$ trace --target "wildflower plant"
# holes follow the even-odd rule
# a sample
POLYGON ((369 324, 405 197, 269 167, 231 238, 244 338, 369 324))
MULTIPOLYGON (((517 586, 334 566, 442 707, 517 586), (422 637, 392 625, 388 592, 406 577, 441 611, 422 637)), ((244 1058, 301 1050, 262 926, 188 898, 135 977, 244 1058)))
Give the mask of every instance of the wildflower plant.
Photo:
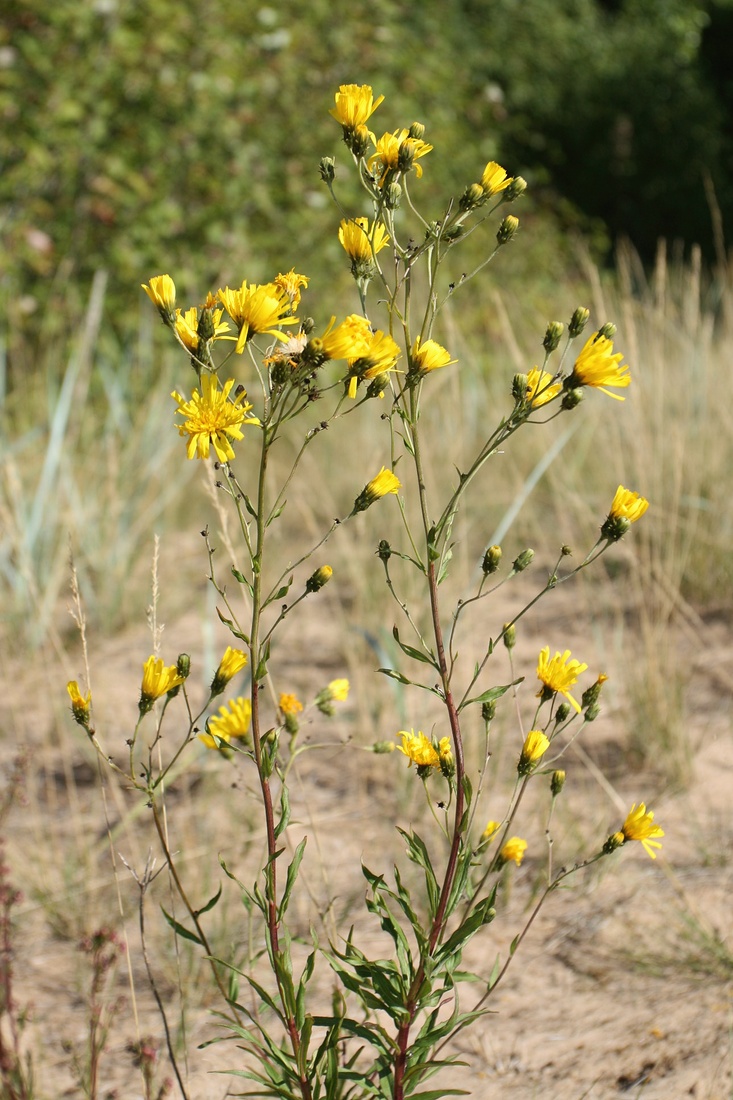
POLYGON ((319 1098, 443 1096, 447 1090, 425 1091, 424 1082, 453 1060, 449 1044, 482 1015, 542 904, 570 876, 634 839, 654 858, 663 832, 641 802, 618 829, 577 862, 556 870, 548 844, 543 891, 506 957, 489 973, 469 974, 461 961, 468 943, 501 915, 498 882, 526 859, 542 859, 516 831, 527 786, 537 782, 545 788, 548 835, 556 799, 568 788, 559 762, 568 746, 599 713, 604 674, 584 684, 589 665, 547 644, 533 667, 516 676, 513 653, 517 624, 543 596, 590 566, 642 517, 649 502, 621 485, 593 545, 578 564, 568 568, 569 548, 563 547, 549 576, 510 622, 496 625, 477 660, 466 667, 458 643, 472 613, 490 610, 494 593, 533 565, 529 547, 508 558, 493 544, 481 555, 478 583, 448 608, 441 584, 451 569, 454 520, 488 466, 521 430, 572 415, 593 388, 622 401, 632 373, 613 349, 613 326, 606 324, 575 349, 590 313, 579 306, 566 325, 552 321, 543 337, 544 359, 507 380, 507 405, 441 500, 428 485, 424 457, 441 445, 428 437, 421 410, 436 399, 434 372, 461 369, 439 328, 441 308, 485 268, 517 233, 520 220, 505 209, 522 197, 526 183, 492 161, 436 213, 425 215, 413 194, 436 153, 421 124, 399 125, 377 137, 371 128, 384 99, 367 86, 343 85, 332 109, 364 195, 361 210, 342 207, 335 157, 323 157, 319 173, 335 204, 334 227, 355 281, 359 310, 339 320, 328 303, 307 303, 316 320, 300 312, 309 277, 292 270, 265 283, 226 287, 181 311, 170 275, 153 276, 144 288, 191 367, 172 396, 187 459, 215 464, 217 484, 237 522, 243 563, 232 568, 236 595, 217 571, 211 538, 205 533, 218 616, 232 634, 202 706, 193 707, 187 681, 192 663, 185 653, 169 666, 155 653, 144 664, 137 718, 125 767, 93 723, 91 695, 70 683, 71 713, 108 764, 150 805, 160 845, 188 917, 169 921, 175 933, 201 946, 220 997, 223 1022, 247 1057, 231 1071, 255 1082, 255 1095, 319 1098), (397 509, 403 535, 398 546, 380 539, 374 560, 399 619, 392 632, 401 657, 399 666, 379 669, 382 675, 423 690, 427 705, 409 730, 381 730, 371 749, 383 755, 386 782, 394 782, 400 763, 423 786, 436 830, 429 836, 400 829, 408 858, 421 872, 416 886, 396 864, 392 878, 364 866, 366 907, 394 944, 389 957, 370 956, 352 931, 342 939, 316 938, 304 964, 293 956, 289 908, 306 854, 306 837, 287 858, 291 767, 301 752, 300 729, 309 711, 335 721, 350 688, 343 676, 314 688, 310 701, 272 688, 278 675, 272 645, 283 624, 339 577, 320 557, 323 545, 355 517, 371 507, 397 509), (239 883, 248 916, 258 913, 262 966, 247 970, 215 955, 207 935, 208 915, 220 898, 193 898, 176 863, 162 815, 162 794, 183 754, 203 745, 226 762, 237 754, 256 777, 267 853, 255 882, 239 883), (384 429, 382 469, 362 469, 352 453, 354 507, 325 528, 313 545, 296 548, 283 571, 271 550, 291 479, 326 427, 354 415, 370 417, 384 429), (500 699, 512 690, 524 715, 517 739, 513 788, 502 808, 490 782, 492 726, 500 699), (473 233, 487 236, 486 259, 455 286, 443 279, 444 260, 473 233), (316 966, 329 967, 338 985, 330 1004, 321 1004, 311 982, 316 966), (269 459, 284 436, 295 441, 295 458, 284 476, 269 459), (496 649, 509 651, 513 680, 496 683, 496 649), (424 597, 409 606, 403 594, 407 572, 418 575, 424 597), (483 743, 478 771, 467 766, 466 740, 483 743), (489 790, 493 818, 487 823, 481 792, 489 790), (249 983, 255 997, 239 995, 242 982, 249 983), (318 424, 304 414, 318 404, 318 424))

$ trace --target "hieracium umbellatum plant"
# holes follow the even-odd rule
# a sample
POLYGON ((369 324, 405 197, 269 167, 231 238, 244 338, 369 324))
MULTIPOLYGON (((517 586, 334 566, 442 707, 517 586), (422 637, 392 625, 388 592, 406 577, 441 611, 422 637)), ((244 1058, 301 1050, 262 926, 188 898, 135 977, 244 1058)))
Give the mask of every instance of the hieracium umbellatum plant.
POLYGON ((218 615, 232 634, 201 707, 190 701, 190 657, 153 654, 144 661, 138 708, 123 757, 94 724, 89 693, 70 683, 72 714, 104 759, 146 803, 188 918, 171 922, 176 933, 196 942, 208 960, 227 1029, 238 1038, 239 1063, 222 1065, 256 1081, 256 1095, 315 1098, 426 1096, 424 1081, 451 1061, 451 1039, 482 1016, 539 907, 566 879, 630 841, 639 840, 653 859, 662 831, 641 802, 608 838, 599 837, 582 860, 556 869, 549 846, 543 890, 509 954, 489 972, 468 975, 461 960, 468 942, 501 917, 500 880, 524 860, 528 842, 520 835, 523 797, 530 782, 543 787, 549 832, 556 801, 572 795, 561 760, 567 747, 599 713, 604 680, 554 638, 537 656, 536 668, 515 668, 516 626, 538 599, 592 565, 644 515, 648 501, 620 485, 590 550, 572 566, 570 547, 562 546, 553 569, 511 621, 485 629, 482 655, 466 666, 457 644, 470 612, 488 618, 494 593, 533 566, 533 549, 488 545, 477 563, 477 583, 453 606, 446 606, 441 584, 451 568, 454 520, 496 455, 527 427, 578 414, 583 398, 623 400, 632 373, 613 346, 613 325, 589 331, 589 310, 577 307, 567 323, 551 322, 541 340, 542 360, 506 381, 506 405, 442 500, 429 488, 424 461, 444 444, 426 428, 420 412, 436 400, 436 373, 462 369, 439 330, 441 308, 518 236, 523 180, 491 161, 435 215, 422 212, 416 194, 434 153, 422 123, 402 125, 377 137, 371 129, 383 99, 366 86, 344 85, 336 93, 332 111, 363 193, 360 209, 344 209, 339 196, 341 158, 323 157, 319 173, 336 206, 334 227, 354 279, 359 305, 339 318, 325 301, 303 303, 310 278, 293 268, 266 283, 212 289, 199 306, 179 306, 170 275, 152 276, 144 288, 183 353, 179 388, 172 394, 182 460, 213 464, 219 490, 236 520, 242 558, 230 577, 219 577, 211 537, 205 532, 218 615), (429 832, 401 831, 408 858, 421 871, 416 881, 398 862, 391 877, 365 865, 366 907, 393 943, 392 952, 375 958, 348 931, 342 939, 316 938, 304 964, 293 960, 289 908, 306 855, 306 837, 288 855, 290 767, 300 751, 304 707, 335 720, 350 687, 344 677, 314 686, 310 703, 271 689, 277 678, 272 644, 284 622, 340 579, 326 559, 325 545, 359 514, 370 508, 398 510, 403 537, 377 542, 374 566, 399 619, 393 630, 401 661, 380 674, 425 690, 425 714, 415 711, 408 730, 380 729, 369 746, 383 759, 385 784, 405 762, 430 804, 429 832), (212 953, 206 929, 217 898, 194 897, 176 860, 161 813, 162 793, 184 756, 204 744, 226 769, 236 753, 255 776, 267 852, 256 880, 240 884, 248 914, 259 914, 260 965, 244 972, 212 953), (358 454, 348 454, 354 504, 322 531, 315 544, 294 547, 283 571, 271 552, 289 486, 305 453, 316 454, 323 430, 348 415, 370 418, 383 440, 381 469, 360 469, 358 454), (502 807, 490 778, 492 724, 505 693, 517 694, 521 714, 511 795, 502 807), (474 233, 486 240, 485 260, 456 285, 444 276, 443 261, 474 233), (311 991, 316 967, 330 968, 337 987, 326 1004, 311 991), (289 470, 271 461, 273 449, 285 436, 295 445, 289 470), (492 656, 508 653, 514 681, 497 684, 492 656), (407 604, 405 575, 417 575, 423 596, 407 604), (478 797, 489 791, 492 819, 478 797), (256 997, 240 994, 245 982, 256 997))

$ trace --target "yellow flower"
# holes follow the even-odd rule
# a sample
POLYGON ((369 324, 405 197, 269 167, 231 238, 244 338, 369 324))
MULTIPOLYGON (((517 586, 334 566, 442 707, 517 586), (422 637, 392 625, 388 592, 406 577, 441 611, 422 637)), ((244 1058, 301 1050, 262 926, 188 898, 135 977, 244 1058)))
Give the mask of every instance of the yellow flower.
POLYGON ((439 754, 430 740, 421 732, 415 733, 412 729, 410 732, 400 731, 397 736, 401 738, 402 744, 397 746, 399 750, 408 757, 408 767, 414 762, 418 767, 430 767, 438 769, 441 763, 439 754))
POLYGON ((434 147, 417 138, 411 137, 409 130, 404 128, 393 133, 386 133, 376 142, 376 152, 369 158, 368 165, 370 172, 378 161, 381 166, 381 173, 379 183, 381 187, 391 171, 407 172, 414 167, 418 178, 422 176, 422 165, 414 163, 431 151, 434 147))
POLYGON ((219 716, 212 716, 207 723, 207 732, 199 735, 199 739, 210 749, 220 748, 214 737, 228 743, 233 739, 244 739, 249 731, 251 720, 251 703, 249 699, 240 696, 219 708, 219 716))
POLYGON ((291 300, 281 287, 274 282, 263 284, 247 284, 246 279, 238 290, 233 290, 228 287, 218 290, 218 297, 239 329, 239 334, 235 351, 241 354, 246 343, 256 334, 264 334, 285 342, 289 338, 279 330, 279 326, 297 323, 298 319, 291 316, 291 300))
POLYGON ((366 123, 372 114, 384 100, 383 94, 374 100, 372 87, 367 85, 346 84, 339 87, 339 91, 335 95, 335 107, 328 112, 346 129, 351 130, 366 123))
POLYGON ((489 197, 502 191, 508 187, 513 181, 513 177, 509 177, 505 169, 496 162, 491 161, 486 166, 483 173, 481 181, 481 186, 486 196, 489 197))
POLYGON ((176 292, 175 284, 172 278, 167 274, 150 278, 149 284, 141 284, 142 288, 159 311, 164 320, 172 323, 174 315, 176 292))
POLYGON ((615 399, 624 400, 622 396, 611 392, 607 387, 626 388, 631 382, 628 363, 622 365, 623 353, 613 354, 613 342, 605 336, 596 334, 590 337, 577 359, 572 372, 564 384, 566 389, 587 386, 597 388, 615 399))
POLYGON ((562 389, 562 382, 553 382, 553 375, 535 367, 527 374, 527 386, 525 396, 526 403, 532 408, 539 408, 553 399, 562 389))
POLYGON ((633 805, 623 824, 621 831, 625 842, 635 840, 641 842, 646 852, 653 859, 657 858, 654 849, 661 849, 662 845, 655 839, 666 835, 660 826, 654 824, 654 812, 647 812, 645 803, 641 803, 637 806, 633 805))
POLYGON ((542 731, 532 730, 526 736, 518 764, 518 775, 527 775, 542 758, 550 744, 549 738, 542 731))
POLYGON ((527 847, 527 841, 518 837, 510 837, 501 848, 499 855, 500 865, 513 861, 519 866, 523 860, 527 847))
POLYGON ((184 682, 184 677, 180 674, 176 665, 165 667, 162 659, 151 655, 143 665, 143 674, 139 704, 141 715, 149 711, 156 700, 174 689, 184 682))
POLYGON ((294 694, 288 693, 282 693, 279 698, 278 706, 281 712, 287 716, 294 716, 303 711, 303 705, 294 694))
POLYGON ((433 370, 438 369, 458 361, 450 358, 450 353, 434 340, 428 340, 423 343, 418 335, 410 352, 410 374, 424 375, 433 370))
POLYGON ((372 336, 371 328, 367 319, 358 315, 352 314, 339 325, 335 327, 335 317, 331 317, 331 322, 322 337, 311 339, 305 350, 306 358, 310 357, 321 361, 335 359, 356 359, 368 350, 372 336))
POLYGON ((502 823, 491 819, 487 824, 483 832, 482 837, 482 841, 488 841, 497 833, 500 828, 502 823))
POLYGON ((70 681, 67 685, 67 690, 71 700, 71 708, 74 719, 78 724, 88 729, 90 717, 91 696, 91 692, 87 692, 86 696, 82 696, 77 681, 70 681))
POLYGON ((538 658, 537 675, 543 685, 537 696, 546 699, 557 693, 562 694, 579 714, 581 707, 569 693, 569 689, 576 682, 579 675, 587 669, 588 665, 570 658, 570 651, 566 650, 562 655, 558 651, 551 660, 549 646, 544 646, 538 658))
POLYGON ((220 662, 211 684, 210 690, 212 697, 220 694, 233 677, 246 666, 248 658, 244 651, 228 646, 220 662))
POLYGON ((377 500, 388 494, 396 494, 401 487, 401 483, 393 472, 387 470, 383 467, 378 474, 364 488, 355 501, 352 514, 357 513, 364 510, 377 500))
POLYGON ((330 699, 340 702, 346 701, 348 697, 350 688, 350 683, 348 679, 344 678, 338 678, 331 681, 328 685, 328 689, 330 699))
POLYGON ((290 300, 292 312, 297 309, 301 300, 301 288, 308 288, 309 278, 301 274, 295 273, 293 268, 287 274, 279 274, 273 282, 290 300))
POLYGON ((331 578, 333 574, 333 568, 329 565, 325 564, 316 569, 307 580, 305 588, 308 593, 315 593, 325 586, 331 578))
POLYGON ((452 751, 451 739, 447 736, 441 738, 438 744, 438 749, 441 772, 449 780, 455 773, 456 769, 454 757, 452 751))
POLYGON ((343 219, 340 223, 338 235, 340 243, 354 264, 372 265, 375 255, 390 243, 390 237, 383 225, 376 221, 370 230, 369 219, 364 216, 352 219, 343 219))
POLYGON ((379 330, 371 336, 367 347, 358 358, 349 361, 349 397, 356 398, 358 380, 363 379, 370 380, 393 369, 401 353, 399 346, 390 335, 379 330))
POLYGON ((246 402, 246 394, 244 390, 233 401, 227 400, 235 380, 229 379, 220 391, 216 376, 204 373, 201 378, 201 394, 195 389, 189 402, 182 395, 174 391, 171 395, 178 404, 178 413, 186 417, 185 423, 177 425, 181 437, 189 436, 187 443, 187 456, 190 460, 195 456, 204 459, 208 458, 212 444, 219 462, 230 462, 235 456, 229 439, 241 440, 243 436, 240 428, 242 424, 258 425, 260 420, 249 415, 252 405, 246 402))
MULTIPOLYGON (((180 309, 176 309, 175 331, 188 350, 195 355, 199 349, 198 318, 198 308, 191 307, 183 313, 180 309)), ((212 317, 213 335, 212 340, 222 339, 230 330, 229 324, 221 319, 223 315, 223 310, 219 309, 213 311, 212 317)))

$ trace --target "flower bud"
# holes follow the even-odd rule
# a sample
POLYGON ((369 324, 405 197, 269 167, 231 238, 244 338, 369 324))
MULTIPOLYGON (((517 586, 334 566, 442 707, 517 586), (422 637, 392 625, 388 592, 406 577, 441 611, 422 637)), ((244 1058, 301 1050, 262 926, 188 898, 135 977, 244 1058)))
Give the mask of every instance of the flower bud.
POLYGON ((521 373, 514 374, 512 385, 512 396, 517 404, 525 403, 529 382, 527 374, 521 373))
POLYGON ((566 774, 564 770, 556 770, 552 773, 550 786, 552 796, 557 797, 561 792, 565 784, 566 774))
POLYGON ((370 134, 368 129, 365 124, 360 124, 351 132, 347 143, 352 153, 358 158, 364 157, 368 149, 370 140, 370 134))
POLYGON ((498 569, 501 561, 502 553, 501 547, 497 545, 492 545, 485 552, 482 564, 482 570, 485 575, 489 575, 495 573, 498 569))
POLYGON ((575 409, 580 404, 583 399, 583 394, 582 389, 578 387, 578 388, 567 389, 563 397, 561 405, 561 409, 567 411, 575 409))
POLYGON ((566 721, 570 714, 571 708, 569 704, 564 702, 559 705, 555 713, 555 721, 556 725, 560 725, 566 721))
POLYGON ((608 854, 616 850, 624 844, 625 840, 623 832, 617 832, 610 835, 604 844, 602 850, 602 854, 608 854))
POLYGON ((291 376, 291 367, 286 359, 280 358, 275 361, 271 368, 270 375, 273 385, 280 386, 285 384, 291 376))
POLYGON ((590 316, 590 311, 584 307, 577 307, 574 312, 569 323, 569 335, 573 338, 581 334, 588 321, 590 316))
POLYGON ((613 339, 617 331, 617 327, 614 323, 606 322, 598 331, 597 338, 604 337, 610 340, 613 339))
POLYGON ((178 657, 176 666, 178 674, 185 679, 189 677, 190 671, 191 659, 187 653, 181 653, 178 657))
POLYGON ((322 180, 327 183, 333 182, 335 175, 335 160, 331 157, 324 157, 320 159, 319 168, 320 174, 322 180))
POLYGON ((402 188, 400 184, 396 182, 391 182, 386 188, 384 192, 384 198, 386 207, 392 210, 398 208, 402 194, 402 188))
POLYGON ((511 651, 514 647, 516 643, 516 629, 514 623, 506 623, 503 628, 503 643, 506 648, 511 651))
POLYGON ((561 554, 563 557, 568 556, 572 556, 572 549, 569 545, 565 544, 561 548, 561 554))
POLYGON ((390 558, 392 554, 391 548, 389 542, 383 539, 379 541, 377 553, 381 560, 386 563, 390 558))
POLYGON ((596 702, 590 705, 586 710, 584 716, 586 722, 594 722, 600 713, 600 705, 596 702))
POLYGON ((526 181, 521 175, 513 178, 503 193, 504 202, 510 202, 514 201, 518 198, 526 191, 527 185, 526 181))
POLYGON ((423 140, 425 132, 425 125, 419 122, 413 122, 410 127, 408 132, 408 136, 413 139, 423 140))
POLYGON ((581 708, 586 709, 597 703, 604 683, 608 680, 608 676, 604 674, 600 674, 595 682, 583 692, 581 699, 581 708))
POLYGON ((389 385, 389 378, 386 371, 372 379, 367 388, 366 393, 367 400, 381 397, 386 389, 389 385))
POLYGON ((496 235, 496 238, 499 245, 504 245, 515 235, 519 225, 519 219, 512 215, 507 215, 503 220, 496 235))
POLYGON ((453 243, 458 240, 464 235, 465 229, 463 225, 455 224, 446 229, 443 235, 443 240, 450 243, 453 243))
POLYGON ((492 700, 483 703, 481 709, 482 719, 488 723, 494 719, 496 711, 496 702, 492 700))
POLYGON ((307 593, 314 593, 320 590, 331 578, 334 570, 328 565, 323 565, 316 570, 307 580, 305 588, 307 593))
POLYGON ((90 691, 82 697, 77 681, 70 681, 67 685, 67 690, 71 700, 71 710, 74 721, 89 732, 91 697, 90 691))
POLYGON ((222 693, 231 679, 247 665, 247 656, 244 651, 227 647, 212 680, 210 691, 212 698, 222 693))
POLYGON ((370 746, 372 752, 376 754, 388 754, 394 752, 397 747, 392 741, 377 741, 370 746))
POLYGON ((466 212, 477 208, 485 202, 486 196, 483 187, 477 183, 473 183, 467 187, 459 201, 459 208, 466 212))
POLYGON ((518 776, 528 776, 537 766, 550 745, 549 738, 541 730, 532 730, 527 734, 517 766, 518 776))
POLYGON ((556 350, 559 344, 562 335, 564 331, 564 326, 562 322, 554 321, 549 323, 543 341, 543 346, 546 351, 550 353, 556 350))
POLYGON ((530 548, 527 548, 519 554, 517 558, 513 561, 512 569, 514 573, 519 573, 526 569, 532 562, 534 555, 534 550, 530 548))

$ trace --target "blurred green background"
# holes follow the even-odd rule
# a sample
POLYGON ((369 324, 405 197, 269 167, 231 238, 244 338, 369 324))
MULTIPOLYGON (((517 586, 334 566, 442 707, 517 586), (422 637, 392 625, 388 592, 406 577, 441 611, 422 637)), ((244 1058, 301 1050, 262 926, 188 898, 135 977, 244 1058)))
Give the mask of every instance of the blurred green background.
MULTIPOLYGON (((138 284, 154 272, 169 271, 195 300, 220 279, 265 279, 322 250, 323 236, 333 237, 333 216, 316 167, 324 153, 347 159, 337 126, 327 113, 339 82, 370 83, 388 99, 372 122, 379 132, 421 120, 436 150, 420 188, 436 209, 477 177, 490 157, 527 178, 532 188, 520 214, 543 221, 546 256, 534 257, 535 268, 555 264, 571 229, 585 234, 601 260, 618 234, 627 235, 648 260, 660 236, 698 244, 714 259, 716 240, 710 198, 729 226, 733 212, 733 65, 733 5, 730 0, 360 0, 336 7, 328 0, 301 5, 192 0, 184 5, 167 0, 21 0, 5 4, 0 35, 0 225, 0 286, 16 325, 27 315, 31 331, 38 311, 87 299, 92 274, 102 267, 109 272, 107 300, 123 328, 129 308, 139 309, 138 284)), ((338 246, 317 261, 328 275, 338 246)))

